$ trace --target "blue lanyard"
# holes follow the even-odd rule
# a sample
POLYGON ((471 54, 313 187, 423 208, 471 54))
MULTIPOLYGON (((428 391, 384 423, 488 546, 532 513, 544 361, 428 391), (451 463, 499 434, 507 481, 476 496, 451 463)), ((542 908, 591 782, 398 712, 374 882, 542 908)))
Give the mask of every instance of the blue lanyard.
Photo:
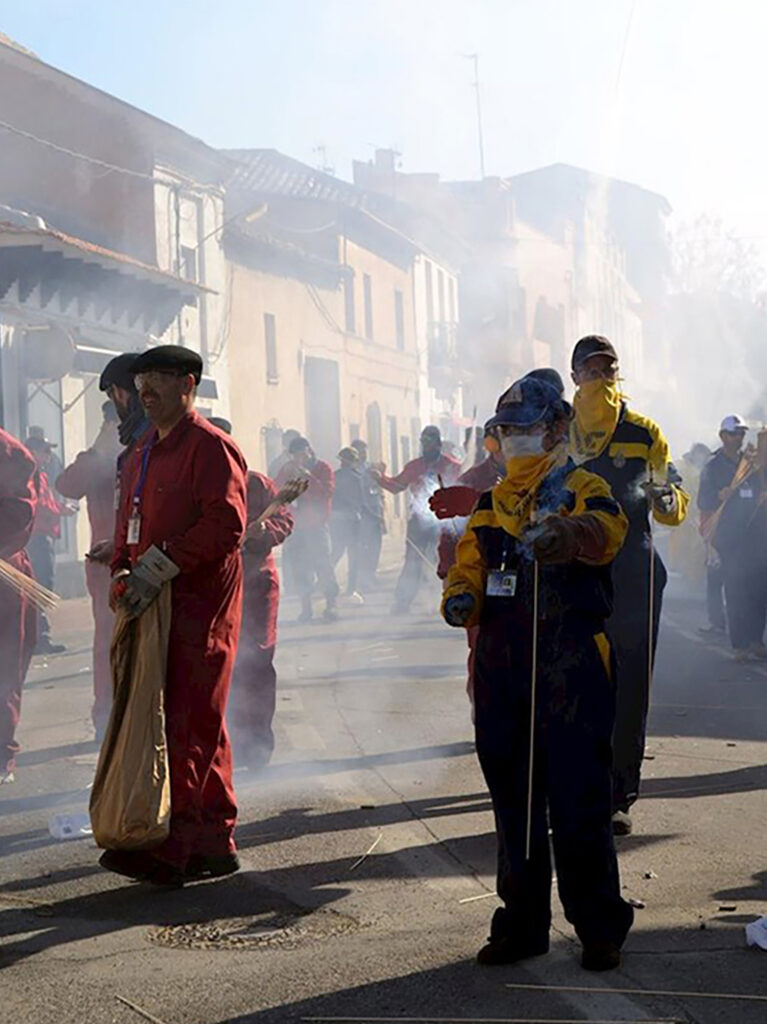
POLYGON ((133 514, 138 514, 148 469, 148 465, 153 443, 148 443, 143 450, 142 454, 141 467, 139 478, 132 500, 133 514))

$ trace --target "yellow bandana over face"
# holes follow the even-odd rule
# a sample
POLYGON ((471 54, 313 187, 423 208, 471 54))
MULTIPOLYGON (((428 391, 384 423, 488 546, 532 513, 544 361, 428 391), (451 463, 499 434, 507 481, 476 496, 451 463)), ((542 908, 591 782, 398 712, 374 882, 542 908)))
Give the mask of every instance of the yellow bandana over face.
POLYGON ((579 464, 598 457, 606 448, 616 429, 621 410, 622 396, 618 383, 603 379, 587 381, 580 385, 575 395, 573 404, 575 415, 571 429, 571 448, 574 461, 579 464))
POLYGON ((563 464, 568 457, 564 443, 552 451, 538 455, 512 457, 507 462, 507 474, 504 480, 492 490, 493 509, 502 528, 511 535, 520 538, 524 530, 529 523, 537 492, 542 482, 555 466, 563 464))

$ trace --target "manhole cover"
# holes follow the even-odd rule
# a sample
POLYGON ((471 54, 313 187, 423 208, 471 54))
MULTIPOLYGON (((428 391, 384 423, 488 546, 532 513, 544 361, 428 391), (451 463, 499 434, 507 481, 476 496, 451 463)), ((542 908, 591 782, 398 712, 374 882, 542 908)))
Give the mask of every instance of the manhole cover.
POLYGON ((319 910, 314 912, 298 913, 265 912, 259 915, 245 916, 198 923, 194 922, 168 926, 150 930, 149 940, 159 945, 175 948, 206 949, 239 949, 272 947, 289 948, 304 942, 345 934, 359 928, 358 922, 347 916, 331 910, 319 910))

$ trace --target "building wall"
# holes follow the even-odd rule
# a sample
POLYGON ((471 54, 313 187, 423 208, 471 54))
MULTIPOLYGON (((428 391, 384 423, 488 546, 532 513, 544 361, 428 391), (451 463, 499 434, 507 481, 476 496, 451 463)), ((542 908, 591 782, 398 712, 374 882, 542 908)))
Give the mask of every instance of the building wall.
MULTIPOLYGON (((336 467, 337 448, 360 436, 371 443, 371 459, 384 461, 390 470, 399 469, 415 452, 420 425, 417 364, 410 270, 393 265, 348 240, 345 254, 354 277, 360 328, 354 333, 345 332, 344 286, 333 289, 230 262, 229 272, 231 285, 227 343, 231 373, 230 409, 235 436, 252 468, 265 472, 268 462, 268 442, 290 427, 306 433, 310 422, 319 414, 329 427, 320 439, 308 435, 318 454, 336 467), (337 365, 338 390, 307 387, 310 360, 315 369, 327 369, 330 362, 337 365), (277 379, 268 377, 265 314, 273 315, 277 354, 277 379), (373 300, 373 340, 364 338, 364 306, 362 277, 370 274, 373 300), (394 289, 403 291, 404 351, 397 348, 394 308, 394 289), (331 424, 338 423, 337 437, 331 424)), ((404 502, 390 502, 393 520, 402 518, 404 502)))

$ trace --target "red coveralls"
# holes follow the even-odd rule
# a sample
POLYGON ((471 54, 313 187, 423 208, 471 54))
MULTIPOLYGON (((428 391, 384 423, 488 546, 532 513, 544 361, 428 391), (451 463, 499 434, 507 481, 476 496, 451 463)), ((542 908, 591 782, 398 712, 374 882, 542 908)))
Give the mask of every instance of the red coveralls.
MULTIPOLYGON (((273 662, 277 636, 277 623, 280 587, 279 576, 272 550, 290 536, 294 520, 287 508, 283 507, 265 521, 265 532, 262 538, 246 541, 243 551, 244 588, 242 626, 227 717, 236 756, 251 766, 268 762, 274 747, 272 724, 276 700, 276 674, 273 662)), ((248 524, 254 522, 277 496, 279 490, 268 476, 249 471, 247 483, 247 504, 248 524)))
POLYGON ((233 789, 231 748, 224 718, 239 634, 242 605, 242 568, 240 549, 246 522, 246 462, 234 442, 196 413, 190 411, 162 441, 153 430, 133 450, 121 470, 121 499, 116 522, 114 570, 130 567, 152 544, 162 548, 181 571, 172 584, 172 613, 165 693, 166 728, 171 782, 171 817, 169 838, 151 854, 183 872, 191 855, 220 857, 235 851, 234 832, 237 811, 233 789), (127 545, 127 529, 140 479, 144 450, 149 447, 144 484, 140 494, 141 531, 138 545, 127 545))
MULTIPOLYGON (((92 448, 79 454, 74 462, 63 471, 55 482, 56 490, 65 497, 76 500, 86 497, 92 544, 113 538, 115 525, 115 491, 117 451, 108 454, 92 448)), ((92 710, 92 719, 98 735, 106 728, 112 701, 112 682, 110 660, 110 649, 114 618, 109 606, 110 574, 108 566, 85 560, 86 583, 91 597, 94 623, 93 662, 94 703, 92 710)))
MULTIPOLYGON (((36 612, 34 607, 6 584, 0 583, 0 727, 0 776, 13 771, 19 746, 15 739, 15 731, 19 721, 22 688, 36 642, 36 612)), ((25 548, 31 534, 36 504, 36 461, 23 445, 0 428, 0 556, 27 575, 32 576, 31 566, 25 548)))

